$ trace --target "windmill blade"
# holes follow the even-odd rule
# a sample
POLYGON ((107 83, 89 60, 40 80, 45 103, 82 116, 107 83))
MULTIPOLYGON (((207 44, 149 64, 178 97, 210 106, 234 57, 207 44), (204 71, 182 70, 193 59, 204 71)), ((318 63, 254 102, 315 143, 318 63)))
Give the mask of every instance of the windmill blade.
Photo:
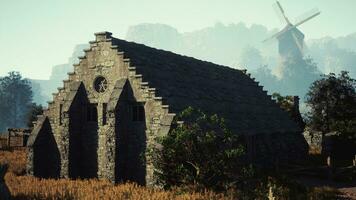
POLYGON ((280 10, 280 9, 277 3, 275 1, 272 5, 274 11, 279 20, 279 21, 281 24, 285 24, 286 22, 284 17, 280 10))
POLYGON ((303 54, 303 43, 300 43, 300 39, 299 41, 297 37, 295 34, 294 30, 292 30, 291 33, 293 37, 294 41, 295 39, 295 43, 296 43, 299 50, 301 54, 302 56, 303 54))
POLYGON ((276 1, 276 3, 278 7, 281 12, 283 17, 287 23, 287 24, 291 24, 288 18, 286 17, 285 12, 281 5, 279 1, 276 1))
POLYGON ((295 24, 295 27, 299 26, 315 17, 321 14, 321 13, 318 9, 314 9, 303 15, 304 16, 303 18, 305 19, 299 20, 297 21, 300 21, 295 24), (305 17, 306 16, 308 17, 305 17))
POLYGON ((280 31, 276 33, 262 41, 263 42, 265 42, 275 38, 282 34, 284 31, 285 33, 285 30, 281 30, 283 31, 280 31))

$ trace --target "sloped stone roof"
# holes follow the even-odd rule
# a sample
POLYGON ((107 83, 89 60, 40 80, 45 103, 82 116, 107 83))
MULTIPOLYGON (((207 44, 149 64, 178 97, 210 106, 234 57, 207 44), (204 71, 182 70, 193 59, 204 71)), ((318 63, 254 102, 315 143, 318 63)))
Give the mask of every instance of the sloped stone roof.
POLYGON ((164 98, 166 103, 170 106, 170 111, 177 113, 190 106, 200 109, 205 112, 211 114, 217 114, 225 119, 228 126, 233 132, 247 134, 271 133, 282 132, 299 132, 300 130, 294 121, 289 117, 287 113, 278 106, 261 86, 242 71, 200 60, 149 47, 144 45, 113 38, 111 38, 112 44, 118 47, 118 51, 124 52, 125 58, 130 58, 130 65, 136 67, 137 73, 142 74, 143 80, 149 82, 150 87, 156 88, 158 95, 164 98))
POLYGON ((126 83, 127 83, 127 79, 119 79, 115 84, 114 89, 110 97, 109 103, 108 106, 108 111, 113 113, 118 103, 120 96, 121 95, 126 83))
POLYGON ((26 146, 30 147, 34 146, 37 138, 37 136, 43 127, 43 125, 46 121, 47 119, 48 121, 48 118, 42 115, 39 115, 38 118, 36 125, 35 125, 33 130, 28 139, 26 146))

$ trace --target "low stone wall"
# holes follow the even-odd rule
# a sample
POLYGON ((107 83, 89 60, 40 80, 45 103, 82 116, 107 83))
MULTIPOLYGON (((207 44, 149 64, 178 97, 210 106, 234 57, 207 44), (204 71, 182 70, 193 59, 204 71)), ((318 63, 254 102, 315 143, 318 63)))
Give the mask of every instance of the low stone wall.
POLYGON ((26 146, 27 141, 31 132, 31 130, 29 129, 13 128, 9 128, 7 132, 8 133, 1 134, 0 137, 0 149, 12 148, 17 147, 22 147, 26 146))
POLYGON ((0 134, 0 149, 4 149, 8 147, 8 136, 4 134, 0 134))

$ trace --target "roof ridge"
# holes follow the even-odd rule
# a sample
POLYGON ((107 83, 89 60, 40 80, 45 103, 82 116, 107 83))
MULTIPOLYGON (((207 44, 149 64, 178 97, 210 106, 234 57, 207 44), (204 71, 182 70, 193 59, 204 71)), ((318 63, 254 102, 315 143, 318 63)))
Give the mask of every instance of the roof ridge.
MULTIPOLYGON (((245 74, 243 71, 243 70, 233 68, 226 65, 223 65, 215 63, 210 61, 198 59, 194 57, 177 53, 167 50, 151 47, 141 43, 137 43, 133 41, 128 41, 121 39, 113 37, 111 37, 111 41, 113 42, 118 41, 127 43, 139 46, 145 48, 155 51, 162 52, 160 53, 165 53, 172 56, 177 56, 182 58, 189 59, 199 62, 206 63, 204 64, 210 65, 221 68, 226 69, 233 71, 239 72, 245 74)), ((120 49, 120 46, 115 44, 116 45, 112 45, 117 49, 120 49)))

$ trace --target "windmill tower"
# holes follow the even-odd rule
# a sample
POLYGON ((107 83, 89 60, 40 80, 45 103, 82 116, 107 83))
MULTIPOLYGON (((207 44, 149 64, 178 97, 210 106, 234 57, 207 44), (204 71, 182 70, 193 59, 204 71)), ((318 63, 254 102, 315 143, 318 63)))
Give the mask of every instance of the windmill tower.
POLYGON ((304 41, 304 34, 296 27, 298 27, 306 22, 319 15, 321 13, 318 11, 313 11, 305 18, 294 24, 292 24, 286 15, 284 10, 278 0, 276 3, 281 14, 286 23, 286 26, 280 31, 269 38, 267 38, 264 42, 275 38, 278 40, 279 46, 279 53, 281 57, 283 60, 290 59, 302 59, 303 57, 304 41))

